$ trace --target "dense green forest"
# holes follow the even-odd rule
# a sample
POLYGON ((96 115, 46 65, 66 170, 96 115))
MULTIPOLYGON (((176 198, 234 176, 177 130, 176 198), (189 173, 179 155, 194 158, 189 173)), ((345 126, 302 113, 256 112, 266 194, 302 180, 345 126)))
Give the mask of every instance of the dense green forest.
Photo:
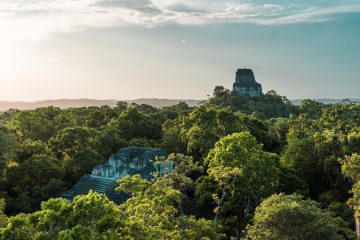
POLYGON ((175 240, 189 239, 200 240, 218 239, 321 240, 356 239, 354 216, 360 213, 360 105, 347 101, 337 104, 326 105, 310 100, 303 100, 299 106, 292 105, 288 99, 272 91, 260 97, 237 96, 219 85, 207 103, 194 107, 181 103, 170 107, 156 108, 147 105, 127 104, 121 101, 113 108, 105 106, 64 109, 48 107, 25 111, 11 110, 1 113, 0 118, 0 240, 96 239, 175 240), (167 149, 170 154, 168 159, 176 164, 173 173, 150 180, 143 179, 138 175, 121 179, 116 190, 129 195, 129 199, 118 206, 103 195, 91 192, 87 195, 76 197, 72 202, 59 198, 60 194, 71 188, 78 179, 119 149, 128 146, 157 147, 167 149))

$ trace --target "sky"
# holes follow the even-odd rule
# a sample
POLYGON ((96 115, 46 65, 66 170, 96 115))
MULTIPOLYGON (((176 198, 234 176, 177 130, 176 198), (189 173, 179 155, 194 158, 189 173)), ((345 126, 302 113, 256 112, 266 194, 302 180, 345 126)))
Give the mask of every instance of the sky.
POLYGON ((360 98, 360 0, 301 0, 297 1, 275 0, 85 0, 0 0, 0 101, 31 101, 49 99, 77 98, 113 99, 160 98, 183 99, 205 99, 218 84, 231 89, 237 68, 253 68, 257 81, 261 83, 265 92, 273 89, 291 99, 300 98, 360 98))

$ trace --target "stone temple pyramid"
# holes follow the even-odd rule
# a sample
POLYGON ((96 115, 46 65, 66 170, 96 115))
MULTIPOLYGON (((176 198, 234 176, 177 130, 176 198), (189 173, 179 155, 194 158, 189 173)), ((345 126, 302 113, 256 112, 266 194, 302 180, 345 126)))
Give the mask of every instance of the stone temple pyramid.
POLYGON ((116 153, 112 155, 106 163, 94 167, 92 173, 81 177, 79 181, 68 191, 62 195, 62 197, 71 200, 76 196, 86 194, 91 190, 96 192, 105 194, 112 200, 117 203, 123 202, 128 197, 123 194, 115 192, 116 182, 120 179, 126 176, 131 176, 135 174, 139 174, 144 178, 149 179, 153 177, 153 173, 157 173, 164 174, 172 172, 173 168, 173 163, 169 162, 161 162, 161 164, 155 166, 154 162, 157 157, 167 157, 167 151, 163 149, 151 148, 146 148, 130 147, 121 149, 116 153))
POLYGON ((254 74, 252 70, 250 69, 238 69, 236 73, 236 79, 234 84, 233 85, 233 92, 239 95, 247 95, 252 97, 256 97, 264 95, 263 94, 262 90, 262 86, 260 83, 256 82, 254 74))

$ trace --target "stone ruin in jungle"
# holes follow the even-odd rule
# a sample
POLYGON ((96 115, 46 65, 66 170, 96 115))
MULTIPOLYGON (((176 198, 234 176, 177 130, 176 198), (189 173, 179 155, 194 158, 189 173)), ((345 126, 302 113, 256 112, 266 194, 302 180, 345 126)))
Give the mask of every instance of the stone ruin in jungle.
POLYGON ((130 147, 121 149, 110 157, 106 163, 98 165, 93 168, 92 173, 82 176, 78 182, 68 191, 62 195, 63 198, 71 200, 76 196, 86 194, 91 190, 96 192, 106 194, 113 202, 120 203, 128 198, 124 194, 115 192, 118 180, 126 176, 131 176, 139 173, 143 178, 150 179, 152 178, 154 173, 166 174, 173 171, 173 163, 164 161, 160 161, 159 164, 155 164, 156 159, 159 157, 167 158, 167 151, 163 149, 149 148, 130 147))

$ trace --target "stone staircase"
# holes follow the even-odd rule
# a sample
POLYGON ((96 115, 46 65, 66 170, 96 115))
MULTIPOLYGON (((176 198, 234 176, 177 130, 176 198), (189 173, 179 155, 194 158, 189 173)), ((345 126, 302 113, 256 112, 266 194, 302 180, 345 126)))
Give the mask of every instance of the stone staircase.
POLYGON ((104 178, 91 175, 86 175, 82 177, 81 177, 79 181, 68 191, 60 196, 64 198, 71 200, 76 196, 78 195, 82 195, 86 194, 91 190, 101 194, 106 193, 110 191, 113 191, 115 187, 116 181, 115 179, 104 178))
POLYGON ((163 149, 131 147, 128 148, 120 149, 117 153, 113 154, 106 163, 98 165, 94 167, 91 176, 90 174, 82 176, 76 184, 68 191, 60 196, 71 201, 76 195, 85 195, 89 193, 89 191, 94 191, 100 194, 106 194, 108 198, 118 204, 122 203, 129 197, 124 193, 115 192, 116 185, 117 187, 116 181, 125 176, 131 176, 135 174, 139 174, 146 179, 150 179, 154 176, 151 174, 158 171, 162 172, 171 172, 174 164, 170 163, 163 164, 158 170, 150 160, 155 160, 157 156, 167 157, 167 151, 163 149))
POLYGON ((116 180, 112 179, 108 179, 104 178, 91 176, 92 178, 96 180, 95 182, 94 180, 93 190, 98 193, 103 194, 101 193, 105 193, 113 188, 115 183, 116 183, 116 180))

